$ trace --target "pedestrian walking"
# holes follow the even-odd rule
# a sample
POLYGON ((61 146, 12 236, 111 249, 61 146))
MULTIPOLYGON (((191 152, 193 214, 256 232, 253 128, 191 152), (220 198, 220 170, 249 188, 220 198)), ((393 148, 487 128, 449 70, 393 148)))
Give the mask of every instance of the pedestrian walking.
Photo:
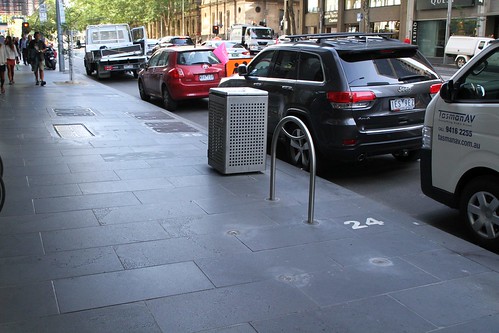
POLYGON ((45 86, 46 82, 44 80, 44 53, 47 48, 45 44, 41 39, 41 32, 35 32, 34 38, 30 43, 28 47, 28 58, 30 59, 30 63, 35 76, 36 82, 35 84, 38 85, 45 86))
POLYGON ((5 44, 7 56, 7 63, 6 61, 7 68, 7 72, 9 81, 9 85, 13 85, 15 83, 14 78, 14 69, 17 62, 18 65, 19 61, 18 52, 14 42, 11 36, 7 36, 5 39, 5 44))
POLYGON ((6 47, 4 43, 5 43, 5 38, 2 36, 0 36, 0 90, 1 94, 5 93, 5 87, 4 89, 5 79, 5 75, 7 58, 6 47))
MULTIPOLYGON (((27 39, 30 38, 25 35, 23 35, 19 43, 19 47, 21 51, 22 58, 24 65, 28 65, 27 47, 30 40, 27 39)), ((29 34, 28 36, 30 36, 29 34)))

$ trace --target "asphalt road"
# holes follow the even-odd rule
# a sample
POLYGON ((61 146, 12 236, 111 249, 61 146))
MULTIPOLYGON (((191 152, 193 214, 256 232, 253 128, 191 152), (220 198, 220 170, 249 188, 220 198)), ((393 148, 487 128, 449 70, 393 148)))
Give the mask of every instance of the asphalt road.
MULTIPOLYGON (((404 212, 419 220, 464 239, 469 240, 460 221, 458 212, 434 201, 423 194, 420 187, 419 162, 403 163, 397 161, 390 155, 369 158, 361 163, 351 164, 337 164, 329 166, 320 176, 348 189, 381 203, 396 210, 404 212)), ((185 118, 197 124, 206 129, 208 128, 208 99, 187 103, 180 106, 176 114, 185 118)), ((130 75, 123 76, 100 81, 102 83, 140 99, 137 87, 137 81, 130 75)), ((457 68, 446 66, 437 66, 436 70, 444 79, 448 79, 455 72, 457 68)), ((75 57, 75 72, 84 73, 81 50, 75 57)), ((153 101, 156 105, 161 106, 160 101, 153 101)))

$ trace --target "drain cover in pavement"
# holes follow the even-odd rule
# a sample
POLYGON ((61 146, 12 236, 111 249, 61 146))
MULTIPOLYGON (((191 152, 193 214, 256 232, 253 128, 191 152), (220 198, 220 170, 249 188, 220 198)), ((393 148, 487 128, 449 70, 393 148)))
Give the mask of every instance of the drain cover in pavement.
POLYGON ((58 124, 54 125, 53 126, 57 134, 62 138, 68 138, 66 139, 75 138, 86 138, 91 137, 94 135, 82 124, 61 124, 57 125, 58 124))
POLYGON ((129 113, 129 114, 138 119, 143 120, 155 120, 168 119, 172 119, 174 118, 160 111, 152 111, 150 112, 145 112, 129 113))
POLYGON ((96 114, 89 108, 54 108, 53 110, 56 115, 59 116, 93 116, 96 114))
POLYGON ((157 122, 155 123, 145 123, 146 126, 150 127, 155 131, 159 133, 167 133, 188 132, 199 132, 196 129, 182 122, 157 122))

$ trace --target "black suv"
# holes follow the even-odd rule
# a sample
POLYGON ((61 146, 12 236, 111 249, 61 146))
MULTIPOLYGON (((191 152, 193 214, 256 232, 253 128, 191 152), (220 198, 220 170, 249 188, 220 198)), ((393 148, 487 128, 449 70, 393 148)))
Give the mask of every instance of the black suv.
MULTIPOLYGON (((319 157, 331 160, 362 160, 368 156, 392 153, 398 160, 406 161, 419 159, 425 110, 433 94, 438 92, 442 81, 431 65, 418 50, 416 46, 403 43, 384 34, 335 33, 331 34, 297 35, 288 36, 292 42, 282 43, 265 48, 246 66, 242 65, 238 67, 239 76, 228 77, 221 82, 220 87, 251 87, 268 91, 269 95, 268 114, 268 128, 271 135, 280 120, 287 115, 297 116, 305 123, 311 133, 319 157)), ((286 140, 291 160, 296 166, 308 167, 308 144, 302 140, 286 140)), ((286 131, 299 135, 300 129, 291 122, 286 131)))

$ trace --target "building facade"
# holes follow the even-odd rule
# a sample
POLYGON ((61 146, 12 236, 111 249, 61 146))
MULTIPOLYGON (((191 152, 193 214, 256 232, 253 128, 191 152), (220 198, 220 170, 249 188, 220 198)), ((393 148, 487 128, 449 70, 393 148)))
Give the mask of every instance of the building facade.
MULTIPOLYGON (((242 0, 197 0, 183 10, 176 10, 168 34, 186 34, 205 40, 215 37, 213 26, 219 26, 219 37, 226 38, 233 24, 254 24, 269 26, 278 34, 344 32, 364 32, 389 33, 401 40, 409 39, 413 44, 417 44, 426 56, 442 57, 444 48, 448 0, 266 0, 247 1, 242 0)), ((452 4, 450 34, 473 36, 499 36, 499 0, 454 0, 452 4)))

